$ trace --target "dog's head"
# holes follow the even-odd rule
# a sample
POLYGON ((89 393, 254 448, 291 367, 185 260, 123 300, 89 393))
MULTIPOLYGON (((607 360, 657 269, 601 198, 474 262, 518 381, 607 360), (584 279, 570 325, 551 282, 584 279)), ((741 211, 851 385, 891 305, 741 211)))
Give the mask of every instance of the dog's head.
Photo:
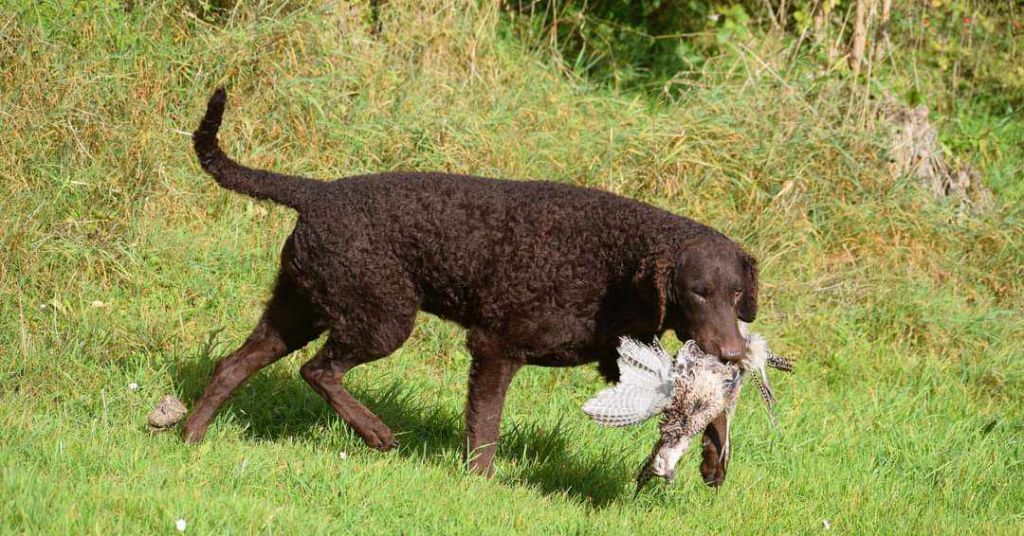
POLYGON ((676 252, 653 256, 643 260, 634 278, 634 283, 656 311, 658 331, 672 328, 680 340, 694 339, 702 350, 725 360, 739 360, 745 352, 745 342, 738 328, 737 319, 750 323, 757 315, 758 283, 757 261, 730 241, 714 240, 685 247, 676 252))
MULTIPOLYGON (((738 319, 748 323, 755 320, 758 307, 758 270, 756 260, 727 239, 713 239, 676 248, 674 252, 651 256, 643 261, 634 278, 634 283, 656 313, 658 333, 663 329, 673 329, 681 341, 693 339, 703 351, 725 360, 740 360, 746 351, 746 344, 738 326, 738 319)), ((708 426, 703 436, 703 459, 701 473, 706 483, 716 487, 724 481, 729 457, 727 419, 721 416, 708 426)))

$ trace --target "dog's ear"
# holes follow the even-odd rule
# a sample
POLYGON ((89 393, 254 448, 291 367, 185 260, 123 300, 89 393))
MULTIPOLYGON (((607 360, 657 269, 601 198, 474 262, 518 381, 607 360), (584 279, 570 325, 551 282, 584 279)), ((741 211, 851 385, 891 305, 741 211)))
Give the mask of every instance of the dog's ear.
POLYGON ((656 331, 661 331, 665 319, 667 306, 670 298, 668 284, 672 267, 670 262, 662 258, 647 258, 642 261, 639 268, 633 278, 633 284, 649 301, 657 307, 657 323, 656 331))
POLYGON ((754 321, 756 317, 758 308, 758 267, 756 259, 744 253, 741 256, 741 263, 743 287, 741 296, 738 303, 738 317, 743 321, 749 323, 754 321))

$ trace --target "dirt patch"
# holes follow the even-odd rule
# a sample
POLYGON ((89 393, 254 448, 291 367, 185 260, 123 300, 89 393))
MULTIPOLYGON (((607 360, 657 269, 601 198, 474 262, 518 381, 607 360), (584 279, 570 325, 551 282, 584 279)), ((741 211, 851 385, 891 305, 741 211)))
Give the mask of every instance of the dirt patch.
POLYGON ((908 107, 889 95, 879 108, 879 117, 892 125, 890 148, 890 171, 894 177, 909 175, 916 177, 922 185, 938 198, 953 198, 961 202, 963 207, 975 211, 986 211, 993 207, 993 195, 982 182, 980 173, 967 163, 955 167, 949 162, 939 141, 937 128, 928 120, 928 106, 908 107))

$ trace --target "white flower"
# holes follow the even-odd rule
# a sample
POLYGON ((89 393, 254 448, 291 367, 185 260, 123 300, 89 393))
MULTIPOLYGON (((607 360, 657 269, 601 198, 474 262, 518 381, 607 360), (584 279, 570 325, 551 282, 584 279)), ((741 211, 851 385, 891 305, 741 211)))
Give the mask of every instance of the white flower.
POLYGON ((186 528, 186 523, 185 519, 181 518, 180 518, 175 521, 175 526, 178 532, 184 532, 186 528))
POLYGON ((134 382, 132 382, 128 384, 128 389, 131 391, 137 391, 140 387, 138 383, 134 382))
POLYGON ((826 519, 823 520, 823 526, 824 530, 830 530, 831 528, 831 524, 830 520, 826 518, 826 519))
POLYGON ((343 451, 341 451, 339 455, 342 460, 345 460, 349 457, 348 456, 347 452, 343 451))

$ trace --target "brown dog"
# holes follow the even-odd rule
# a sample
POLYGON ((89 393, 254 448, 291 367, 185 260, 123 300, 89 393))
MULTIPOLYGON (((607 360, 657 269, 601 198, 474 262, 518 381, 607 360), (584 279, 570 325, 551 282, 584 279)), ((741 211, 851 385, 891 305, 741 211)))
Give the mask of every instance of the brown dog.
MULTIPOLYGON (((757 312, 757 264, 732 241, 711 228, 648 205, 600 191, 547 182, 510 181, 432 173, 399 173, 352 177, 330 183, 251 169, 237 164, 223 153, 216 140, 227 96, 220 88, 209 101, 206 115, 192 138, 202 167, 225 188, 289 206, 300 213, 296 226, 284 245, 277 282, 261 320, 243 346, 219 362, 211 380, 183 428, 184 440, 201 441, 215 412, 241 383, 259 370, 327 332, 330 336, 314 358, 301 367, 301 375, 370 446, 384 451, 396 445, 392 431, 343 387, 343 377, 352 367, 388 356, 406 341, 421 310, 464 325, 472 358, 467 411, 470 468, 490 475, 506 391, 516 371, 523 365, 571 366, 594 362, 609 381, 618 380, 616 345, 622 335, 649 340, 672 328, 681 339, 695 339, 703 350, 726 359, 738 359, 745 350, 736 319, 752 322, 757 312)), ((719 485, 725 476, 725 460, 718 457, 727 433, 723 421, 707 428, 702 473, 707 483, 719 485)))

